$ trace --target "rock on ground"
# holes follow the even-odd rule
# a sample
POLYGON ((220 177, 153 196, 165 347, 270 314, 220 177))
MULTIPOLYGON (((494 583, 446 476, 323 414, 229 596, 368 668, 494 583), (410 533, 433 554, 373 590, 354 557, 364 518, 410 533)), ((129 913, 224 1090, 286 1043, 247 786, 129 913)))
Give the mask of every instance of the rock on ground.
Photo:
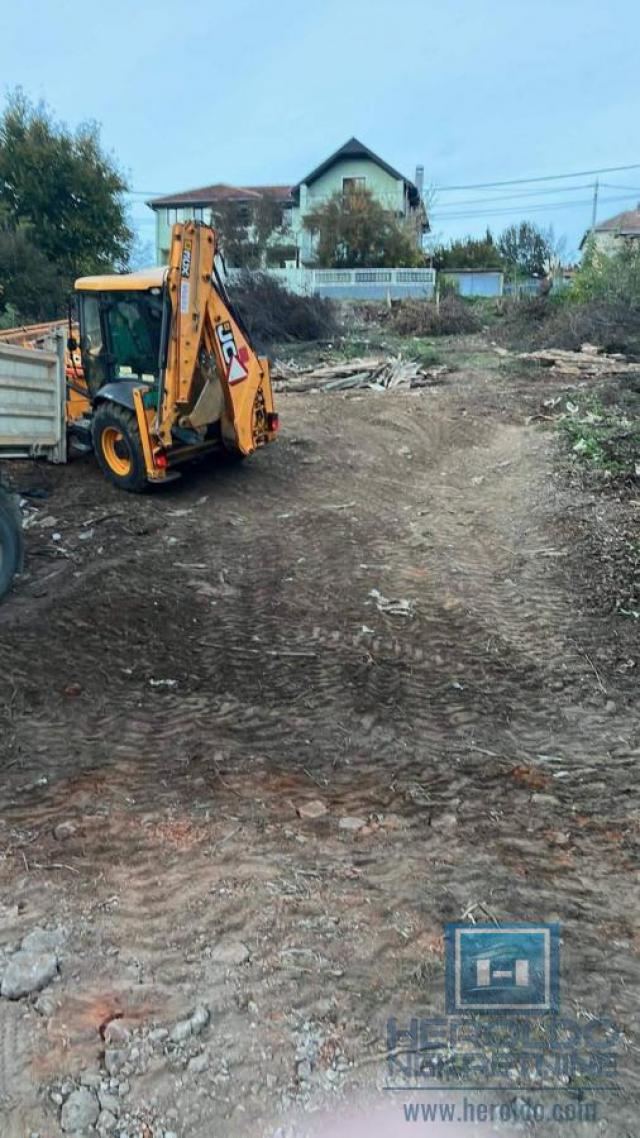
POLYGON ((60 950, 68 938, 68 930, 63 927, 57 927, 53 929, 45 929, 37 927, 30 932, 23 940, 21 946, 22 950, 30 952, 56 952, 60 950))
POLYGON ((205 1072, 210 1067, 208 1056, 204 1052, 190 1059, 188 1063, 188 1068, 191 1073, 198 1074, 205 1072))
POLYGON ((366 820, 360 817, 354 816, 346 816, 339 819, 339 827, 341 830, 352 831, 358 831, 366 826, 366 820))
POLYGON ((116 1075, 122 1068, 126 1062, 128 1057, 128 1052, 122 1048, 105 1048, 105 1054, 104 1065, 108 1073, 112 1076, 116 1075))
POLYGON ((212 948, 211 955, 211 959, 216 963, 231 965, 239 965, 248 961, 250 957, 250 953, 248 947, 241 942, 226 939, 222 939, 212 948))
POLYGON ((120 1019, 114 1019, 108 1023, 104 1029, 104 1040, 106 1044, 112 1047, 119 1047, 127 1044, 131 1038, 131 1031, 124 1021, 120 1019))
POLYGON ((327 813, 328 809, 325 803, 318 799, 314 799, 301 804, 297 808, 298 815, 302 818, 315 819, 327 813))
POLYGON ((182 1042, 192 1035, 197 1035, 201 1033, 208 1024, 210 1020, 210 1013, 208 1008, 203 1005, 199 1005, 194 1011, 188 1019, 176 1023, 170 1033, 170 1040, 177 1043, 182 1042))
POLYGON ((89 1089, 82 1087, 70 1094, 62 1109, 61 1116, 61 1129, 68 1133, 77 1132, 92 1126, 97 1122, 100 1111, 97 1098, 89 1089))
POLYGON ((96 1126, 97 1130, 101 1137, 104 1136, 113 1134, 115 1132, 117 1125, 117 1119, 111 1112, 104 1110, 99 1115, 96 1126))
POLYGON ((42 989, 54 978, 58 969, 58 962, 55 954, 47 952, 34 952, 20 951, 11 958, 3 975, 0 993, 3 997, 10 999, 16 999, 42 989))

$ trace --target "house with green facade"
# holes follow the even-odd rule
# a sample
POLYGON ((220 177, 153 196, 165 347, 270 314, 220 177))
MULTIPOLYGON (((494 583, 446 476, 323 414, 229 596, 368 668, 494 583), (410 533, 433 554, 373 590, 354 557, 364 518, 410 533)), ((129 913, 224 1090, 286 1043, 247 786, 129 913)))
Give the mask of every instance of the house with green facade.
POLYGON ((214 225, 218 222, 227 232, 231 221, 238 238, 251 243, 257 236, 260 226, 274 223, 261 255, 262 264, 281 268, 307 266, 314 262, 314 235, 305 227, 305 216, 335 194, 365 188, 387 209, 407 224, 419 249, 429 221, 423 199, 423 168, 417 167, 415 181, 411 181, 354 137, 323 161, 295 185, 273 185, 242 187, 221 183, 152 199, 147 203, 156 215, 156 254, 158 263, 167 263, 172 225, 177 221, 195 218, 214 225))

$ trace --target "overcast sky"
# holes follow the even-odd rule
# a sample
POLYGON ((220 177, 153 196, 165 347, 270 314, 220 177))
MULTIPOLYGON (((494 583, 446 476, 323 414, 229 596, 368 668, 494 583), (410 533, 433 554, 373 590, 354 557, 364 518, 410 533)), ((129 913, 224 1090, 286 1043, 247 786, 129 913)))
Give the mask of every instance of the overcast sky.
MULTIPOLYGON (((6 90, 20 84, 33 98, 44 98, 67 123, 93 118, 102 125, 103 143, 114 152, 131 181, 133 219, 146 240, 153 238, 152 214, 143 204, 144 197, 221 181, 239 185, 296 182, 353 134, 410 178, 422 163, 428 186, 456 186, 640 164, 639 0, 336 0, 216 0, 152 0, 32 0, 27 6, 3 0, 0 24, 0 81, 6 90)), ((570 252, 590 221, 593 175, 564 182, 490 189, 440 190, 434 198, 432 226, 444 238, 496 229, 525 216, 566 236, 570 252)), ((634 206, 640 198, 640 168, 601 176, 599 219, 634 206)))

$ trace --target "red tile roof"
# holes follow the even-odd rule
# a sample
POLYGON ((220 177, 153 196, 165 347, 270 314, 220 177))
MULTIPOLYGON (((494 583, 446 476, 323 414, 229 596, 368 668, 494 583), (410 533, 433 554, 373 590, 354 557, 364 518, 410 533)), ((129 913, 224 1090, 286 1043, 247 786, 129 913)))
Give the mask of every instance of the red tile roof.
POLYGON ((618 214, 597 224, 595 228, 597 232, 603 232, 616 231, 622 234, 629 233, 640 233, 640 207, 636 209, 625 211, 618 214))
POLYGON ((289 202, 291 198, 291 187, 287 185, 275 185, 244 187, 239 187, 221 183, 151 199, 148 204, 153 208, 185 205, 189 204, 212 205, 220 201, 254 201, 262 197, 268 197, 283 202, 289 202))
MULTIPOLYGON (((624 211, 610 218, 599 222, 595 227, 595 233, 612 233, 616 236, 640 237, 640 205, 636 209, 624 211)), ((587 230, 582 238, 579 248, 583 250, 592 230, 587 230)))

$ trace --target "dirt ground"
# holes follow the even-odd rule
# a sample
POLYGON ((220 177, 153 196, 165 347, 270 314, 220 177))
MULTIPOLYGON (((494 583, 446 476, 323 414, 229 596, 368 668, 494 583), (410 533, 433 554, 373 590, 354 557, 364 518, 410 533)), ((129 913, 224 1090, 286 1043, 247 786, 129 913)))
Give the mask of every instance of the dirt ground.
MULTIPOLYGON (((618 518, 633 519, 634 502, 582 488, 564 471, 555 434, 541 418, 555 381, 511 374, 508 364, 478 350, 439 386, 411 392, 279 395, 282 431, 279 443, 242 465, 203 464, 163 492, 134 498, 110 488, 89 458, 59 468, 14 464, 14 481, 49 493, 31 501, 26 573, 0 611, 3 766, 0 787, 0 943, 5 961, 33 928, 58 929, 59 977, 37 997, 0 1001, 0 1131, 3 1138, 61 1136, 61 1106, 81 1083, 104 1098, 102 1124, 129 1138, 304 1135, 319 1116, 363 1095, 400 1115, 402 1102, 384 1096, 386 1018, 443 1014, 443 922, 465 919, 562 922, 562 1011, 580 1020, 608 1016, 621 1028, 616 1094, 599 1094, 598 1123, 542 1127, 539 1133, 637 1135, 637 1008, 639 961, 636 764, 640 753, 637 625, 608 608, 601 586, 603 541, 618 518), (105 1024, 122 1016, 125 1041, 105 1074, 105 1024), (180 1035, 173 1026, 203 1006, 211 1018, 180 1035), (388 612, 388 599, 409 602, 388 612)), ((576 1102, 583 1091, 567 1079, 558 1101, 576 1102)))

